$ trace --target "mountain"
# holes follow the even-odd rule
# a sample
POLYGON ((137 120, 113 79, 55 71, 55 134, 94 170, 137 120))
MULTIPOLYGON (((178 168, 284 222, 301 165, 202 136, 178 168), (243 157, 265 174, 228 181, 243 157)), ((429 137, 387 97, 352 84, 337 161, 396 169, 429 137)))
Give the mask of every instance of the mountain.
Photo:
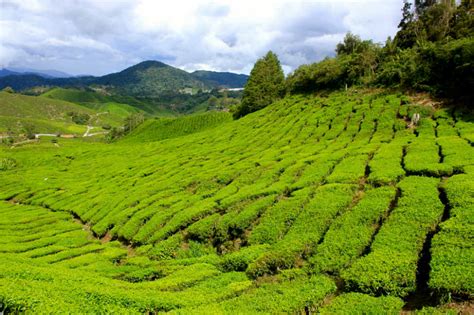
POLYGON ((0 69, 0 77, 3 77, 11 75, 19 75, 20 73, 9 70, 10 69, 2 68, 4 69, 0 69))
POLYGON ((93 81, 94 84, 107 86, 120 94, 142 97, 157 98, 161 95, 172 92, 175 93, 186 88, 197 89, 205 89, 210 86, 195 78, 189 73, 185 71, 168 65, 158 61, 145 61, 128 68, 120 72, 107 75, 98 78, 93 81))
POLYGON ((190 73, 158 61, 145 61, 128 68, 122 71, 99 77, 88 76, 61 78, 53 78, 38 74, 10 73, 4 69, 4 75, 0 77, 0 89, 9 86, 16 90, 23 90, 38 86, 76 87, 97 86, 101 86, 111 93, 115 94, 128 95, 143 98, 158 98, 164 95, 183 93, 194 93, 200 90, 204 90, 219 87, 243 87, 247 76, 239 74, 204 71, 198 71, 190 73))
POLYGON ((242 74, 238 74, 227 72, 218 72, 210 71, 198 70, 190 74, 196 78, 212 86, 222 87, 229 88, 243 88, 248 79, 248 75, 242 74))
POLYGON ((14 72, 11 74, 33 74, 41 76, 45 78, 66 78, 73 77, 73 76, 67 73, 55 70, 40 70, 28 68, 9 67, 1 70, 6 70, 10 72, 14 72))
POLYGON ((81 77, 59 78, 46 78, 43 76, 36 74, 24 74, 19 73, 12 75, 0 76, 0 89, 7 87, 11 87, 17 91, 22 91, 31 88, 39 86, 60 86, 83 87, 88 85, 92 83, 95 77, 81 77))

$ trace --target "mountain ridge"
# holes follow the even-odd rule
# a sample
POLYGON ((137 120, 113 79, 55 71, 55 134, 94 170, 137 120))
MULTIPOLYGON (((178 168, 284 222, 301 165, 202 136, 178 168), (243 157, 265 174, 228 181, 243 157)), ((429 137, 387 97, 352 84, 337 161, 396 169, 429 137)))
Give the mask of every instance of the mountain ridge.
POLYGON ((174 92, 179 92, 186 88, 190 88, 198 90, 209 89, 221 87, 243 87, 248 76, 241 74, 236 74, 228 72, 214 72, 199 70, 191 73, 156 60, 147 60, 124 69, 118 72, 112 73, 102 76, 87 76, 60 78, 46 77, 38 73, 22 73, 16 72, 6 69, 1 69, 8 71, 5 75, 0 75, 0 90, 8 86, 16 90, 24 90, 38 86, 63 87, 82 87, 94 85, 102 85, 119 94, 136 95, 147 97, 155 98, 165 93, 174 92))

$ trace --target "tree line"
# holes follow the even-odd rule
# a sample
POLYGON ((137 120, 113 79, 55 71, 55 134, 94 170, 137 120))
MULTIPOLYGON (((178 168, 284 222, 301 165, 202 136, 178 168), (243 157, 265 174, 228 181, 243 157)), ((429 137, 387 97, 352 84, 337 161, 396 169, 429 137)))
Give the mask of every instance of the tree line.
POLYGON ((336 56, 326 58, 322 61, 307 65, 302 65, 285 79, 280 63, 276 55, 271 51, 256 62, 245 87, 241 104, 234 112, 234 118, 239 118, 268 105, 282 97, 287 93, 310 93, 325 90, 331 90, 350 86, 387 87, 429 92, 435 95, 456 99, 463 99, 469 104, 473 100, 474 74, 474 2, 470 0, 463 0, 458 4, 453 0, 416 0, 412 3, 405 0, 402 9, 402 18, 398 26, 398 32, 393 39, 389 37, 383 45, 362 39, 358 36, 348 32, 343 41, 336 46, 336 56))

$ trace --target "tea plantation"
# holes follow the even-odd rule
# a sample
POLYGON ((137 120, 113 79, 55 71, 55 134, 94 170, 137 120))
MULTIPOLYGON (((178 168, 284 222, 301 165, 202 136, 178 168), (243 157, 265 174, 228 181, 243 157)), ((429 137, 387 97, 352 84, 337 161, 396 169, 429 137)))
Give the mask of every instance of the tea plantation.
POLYGON ((146 123, 124 139, 111 144, 61 140, 59 148, 48 142, 13 148, 1 147, 0 155, 0 311, 38 313, 133 313, 216 314, 295 313, 347 314, 452 313, 471 312, 474 286, 474 117, 463 110, 416 105, 400 94, 350 91, 333 93, 326 97, 293 95, 233 122, 226 114, 204 115, 146 123), (422 114, 417 127, 407 127, 414 112, 422 114))

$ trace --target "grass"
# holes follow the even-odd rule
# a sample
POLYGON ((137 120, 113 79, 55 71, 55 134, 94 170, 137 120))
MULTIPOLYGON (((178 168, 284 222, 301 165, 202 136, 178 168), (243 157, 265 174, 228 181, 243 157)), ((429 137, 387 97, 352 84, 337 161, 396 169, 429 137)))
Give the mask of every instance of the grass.
MULTIPOLYGON (((122 140, 110 144, 87 142, 81 139, 59 140, 59 147, 47 141, 16 147, 0 146, 0 312, 73 313, 262 313, 398 313, 422 284, 434 292, 465 299, 472 295, 472 186, 474 170, 474 150, 469 141, 473 123, 466 114, 442 110, 429 112, 416 129, 409 128, 397 115, 404 105, 400 106, 400 95, 384 92, 379 94, 349 90, 324 97, 297 95, 288 97, 237 121, 232 121, 227 113, 211 113, 175 118, 150 120, 122 140), (432 255, 428 261, 419 261, 428 251, 432 255)), ((62 102, 43 97, 48 102, 62 102)))

